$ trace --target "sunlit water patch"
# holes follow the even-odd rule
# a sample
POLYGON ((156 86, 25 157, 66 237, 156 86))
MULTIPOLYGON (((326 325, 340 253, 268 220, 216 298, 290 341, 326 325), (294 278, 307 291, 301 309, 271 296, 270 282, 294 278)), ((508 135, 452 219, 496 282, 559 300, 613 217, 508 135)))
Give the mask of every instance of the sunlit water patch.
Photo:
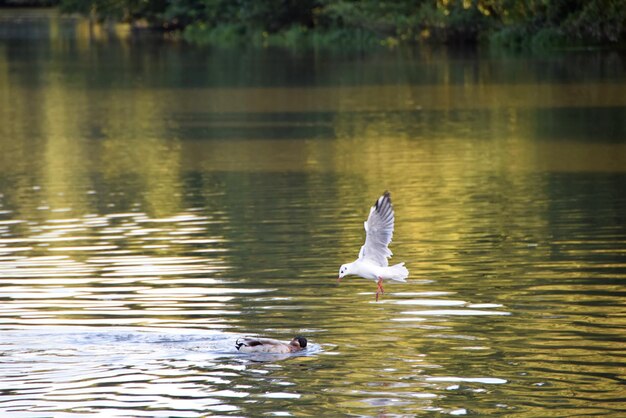
MULTIPOLYGON (((280 361, 297 360, 295 355, 257 357, 238 353, 235 347, 236 335, 221 332, 185 330, 169 331, 163 329, 150 331, 140 328, 91 328, 50 326, 45 328, 25 328, 20 330, 2 331, 0 367, 3 377, 0 387, 0 410, 18 416, 36 415, 42 413, 87 414, 107 410, 109 415, 200 416, 210 412, 231 411, 240 409, 233 400, 244 398, 277 397, 292 397, 300 395, 288 391, 288 382, 277 380, 274 391, 259 392, 255 387, 236 383, 248 373, 261 373, 282 368, 280 361)), ((320 346, 314 343, 296 356, 311 356, 320 351, 320 346)))

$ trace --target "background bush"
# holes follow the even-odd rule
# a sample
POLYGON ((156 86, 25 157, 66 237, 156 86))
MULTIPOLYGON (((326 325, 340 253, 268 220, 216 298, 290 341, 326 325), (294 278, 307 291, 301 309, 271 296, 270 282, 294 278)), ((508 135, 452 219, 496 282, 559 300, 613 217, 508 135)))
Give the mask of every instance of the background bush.
MULTIPOLYGON (((338 43, 365 42, 390 44, 429 41, 449 43, 473 43, 485 40, 509 46, 524 46, 624 44, 626 40, 626 0, 391 0, 385 1, 363 0, 45 0, 37 1, 21 0, 29 4, 60 4, 63 11, 80 13, 94 19, 141 22, 154 28, 183 31, 185 38, 198 42, 244 42, 263 43, 283 41, 287 43, 315 42, 338 43)), ((19 0, 0 0, 0 5, 15 5, 19 0)))

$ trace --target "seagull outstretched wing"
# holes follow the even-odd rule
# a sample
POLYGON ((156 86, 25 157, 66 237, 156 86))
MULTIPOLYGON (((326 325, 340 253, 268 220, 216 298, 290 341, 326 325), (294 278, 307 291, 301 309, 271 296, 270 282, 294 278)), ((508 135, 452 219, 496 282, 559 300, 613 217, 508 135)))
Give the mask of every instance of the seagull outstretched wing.
POLYGON ((389 250, 388 246, 392 239, 394 227, 394 213, 390 198, 390 194, 386 191, 375 203, 372 207, 368 218, 364 225, 366 233, 366 240, 359 253, 359 259, 365 259, 380 266, 388 267, 388 258, 392 256, 392 252, 389 250))

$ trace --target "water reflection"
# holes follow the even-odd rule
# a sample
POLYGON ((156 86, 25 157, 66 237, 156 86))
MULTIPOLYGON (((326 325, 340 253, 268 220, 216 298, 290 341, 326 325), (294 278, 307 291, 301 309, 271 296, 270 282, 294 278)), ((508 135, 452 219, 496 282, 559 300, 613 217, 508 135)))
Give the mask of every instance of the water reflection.
POLYGON ((430 51, 391 51, 348 57, 268 51, 235 53, 159 44, 106 43, 97 39, 91 44, 78 41, 21 44, 0 42, 0 222, 0 371, 0 410, 13 415, 80 414, 103 411, 131 416, 312 415, 523 414, 611 414, 623 410, 622 333, 619 310, 624 289, 626 238, 624 87, 621 55, 568 55, 541 61, 520 57, 479 56, 430 51), (372 283, 357 279, 335 284, 334 275, 341 261, 356 256, 369 203, 386 188, 392 191, 398 221, 392 249, 413 273, 408 284, 390 284, 382 301, 374 304, 372 283), (234 355, 234 339, 244 333, 286 339, 298 333, 309 337, 313 348, 304 355, 271 361, 234 355), (257 63, 258 72, 237 71, 257 63))

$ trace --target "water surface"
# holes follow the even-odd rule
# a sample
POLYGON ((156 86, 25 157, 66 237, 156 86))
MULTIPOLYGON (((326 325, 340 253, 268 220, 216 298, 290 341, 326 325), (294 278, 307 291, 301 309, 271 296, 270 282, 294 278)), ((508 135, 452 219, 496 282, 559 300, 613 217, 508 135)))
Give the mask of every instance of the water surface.
POLYGON ((437 50, 397 50, 355 54, 205 49, 148 40, 132 41, 97 32, 85 38, 86 25, 53 20, 32 30, 0 30, 0 411, 11 416, 185 416, 228 415, 399 416, 436 414, 525 416, 624 415, 624 305, 626 269, 626 86, 624 54, 612 52, 579 52, 534 56, 437 50), (374 303, 375 283, 353 278, 336 283, 337 268, 357 256, 369 207, 384 190, 391 190, 396 212, 393 261, 405 261, 412 275, 406 285, 389 284, 380 302, 374 303), (233 344, 239 335, 262 335, 286 340, 297 334, 306 335, 312 344, 301 356, 267 359, 238 355, 233 344))

